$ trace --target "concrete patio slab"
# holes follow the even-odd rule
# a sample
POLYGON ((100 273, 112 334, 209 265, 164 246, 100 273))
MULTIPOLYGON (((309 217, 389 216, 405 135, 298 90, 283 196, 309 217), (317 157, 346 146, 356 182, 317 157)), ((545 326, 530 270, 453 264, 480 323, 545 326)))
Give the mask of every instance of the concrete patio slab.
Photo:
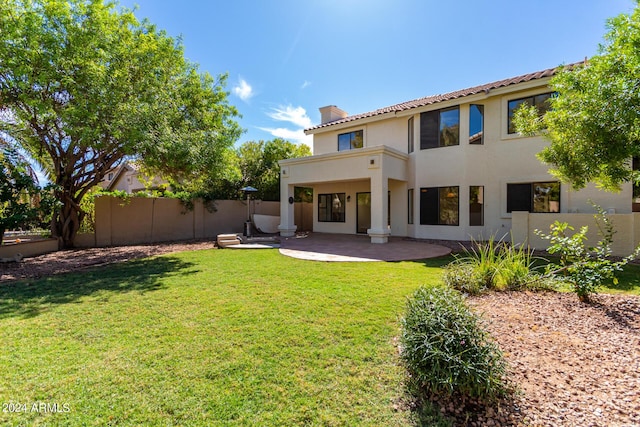
POLYGON ((240 243, 242 244, 230 245, 229 245, 224 248, 229 249, 269 249, 280 248, 280 245, 276 243, 240 243))
POLYGON ((310 234, 287 238, 281 237, 280 253, 290 257, 308 260, 321 261, 360 262, 381 261, 399 261, 432 258, 448 255, 452 249, 443 246, 405 239, 400 237, 390 237, 387 244, 372 244, 368 236, 362 235, 329 234, 321 233, 308 233, 310 234))

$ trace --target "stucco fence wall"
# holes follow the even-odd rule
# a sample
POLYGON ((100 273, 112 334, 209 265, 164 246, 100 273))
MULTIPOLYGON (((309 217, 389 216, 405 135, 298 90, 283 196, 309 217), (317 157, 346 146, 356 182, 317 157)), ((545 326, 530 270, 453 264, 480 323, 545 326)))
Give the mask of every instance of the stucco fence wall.
MULTIPOLYGON (((200 202, 196 202, 193 210, 187 211, 179 200, 164 198, 132 198, 124 204, 122 199, 104 196, 96 199, 95 210, 95 234, 79 234, 76 238, 76 247, 82 248, 154 243, 158 242, 214 238, 221 233, 242 233, 247 216, 247 201, 229 200, 215 201, 215 211, 211 212, 200 202)), ((0 257, 9 258, 20 252, 25 258, 57 251, 57 239, 35 239, 31 241, 0 246, 0 257)), ((251 200, 251 214, 258 214, 279 216, 280 211, 279 202, 251 200)), ((312 225, 312 203, 296 203, 296 213, 302 224, 312 225)))
MULTIPOLYGON (((577 231, 583 226, 588 226, 587 241, 587 246, 595 246, 601 238, 598 233, 599 229, 593 214, 584 214, 576 213, 558 214, 518 212, 512 212, 512 239, 513 243, 527 244, 534 249, 547 249, 550 241, 542 239, 535 234, 535 229, 540 230, 546 234, 550 234, 550 226, 555 221, 566 222, 577 231)), ((611 220, 616 232, 613 237, 612 251, 615 256, 628 256, 640 242, 640 213, 632 213, 630 214, 606 214, 611 220)))
MULTIPOLYGON (((247 208, 246 201, 228 200, 215 201, 215 211, 209 212, 202 202, 195 202, 193 210, 186 210, 179 200, 166 198, 132 198, 124 204, 121 199, 110 197, 98 197, 95 206, 95 245, 99 247, 170 241, 213 238, 221 233, 242 233, 244 224, 247 219, 247 208)), ((278 216, 280 211, 279 202, 271 202, 251 200, 251 214, 273 215, 278 216)))

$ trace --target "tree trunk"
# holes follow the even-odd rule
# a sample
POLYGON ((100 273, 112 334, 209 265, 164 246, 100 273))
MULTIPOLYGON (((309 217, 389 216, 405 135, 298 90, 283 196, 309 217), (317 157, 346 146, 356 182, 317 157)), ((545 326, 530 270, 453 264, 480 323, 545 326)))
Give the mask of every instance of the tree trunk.
POLYGON ((0 225, 0 245, 2 245, 4 233, 6 229, 4 226, 0 225))
POLYGON ((79 229, 81 221, 84 215, 80 208, 79 204, 70 195, 71 191, 63 191, 58 195, 58 199, 62 201, 62 206, 56 214, 52 222, 52 234, 58 241, 58 247, 60 250, 74 248, 75 244, 75 238, 79 229))

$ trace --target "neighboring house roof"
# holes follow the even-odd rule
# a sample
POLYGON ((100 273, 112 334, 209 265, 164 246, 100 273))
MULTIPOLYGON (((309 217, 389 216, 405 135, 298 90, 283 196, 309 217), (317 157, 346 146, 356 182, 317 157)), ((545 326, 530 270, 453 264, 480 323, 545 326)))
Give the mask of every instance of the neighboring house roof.
MULTIPOLYGON (((113 173, 111 180, 107 180, 106 190, 112 191, 122 174, 131 168, 129 162, 125 162, 109 170, 105 176, 106 178, 111 173, 113 173)), ((103 180, 104 182, 104 177, 103 180)))
POLYGON ((141 166, 138 161, 126 161, 109 170, 101 182, 101 184, 106 190, 111 191, 116 187, 118 183, 127 173, 136 174, 136 175, 140 172, 141 166), (113 177, 110 179, 108 178, 111 173, 113 177))
MULTIPOLYGON (((447 93, 425 97, 397 104, 372 111, 347 117, 329 122, 320 124, 304 130, 309 131, 371 117, 388 113, 395 113, 425 106, 476 94, 483 92, 487 93, 491 90, 552 76, 562 67, 555 67, 544 70, 498 81, 478 86, 447 93)), ((564 68, 571 69, 577 65, 587 63, 583 62, 575 63, 564 66, 564 68)))

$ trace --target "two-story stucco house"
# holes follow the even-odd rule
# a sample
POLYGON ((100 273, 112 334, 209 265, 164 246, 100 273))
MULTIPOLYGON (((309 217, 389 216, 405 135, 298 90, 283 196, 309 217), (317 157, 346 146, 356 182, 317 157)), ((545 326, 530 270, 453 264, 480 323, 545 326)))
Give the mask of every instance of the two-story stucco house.
POLYGON ((319 232, 369 235, 372 243, 385 243, 390 235, 429 239, 465 240, 507 235, 511 229, 514 212, 557 214, 593 212, 590 198, 610 212, 624 214, 632 213, 632 185, 625 185, 620 193, 607 193, 592 186, 580 191, 572 191, 569 185, 558 182, 535 156, 547 143, 542 137, 525 137, 516 133, 511 122, 512 113, 523 101, 538 106, 542 113, 548 106, 547 100, 553 95, 548 84, 556 68, 537 72, 445 94, 422 98, 351 116, 334 106, 320 108, 322 123, 304 131, 313 135, 313 156, 281 161, 281 236, 292 236, 295 232, 292 198, 295 186, 312 187, 314 194, 313 231, 319 232))

